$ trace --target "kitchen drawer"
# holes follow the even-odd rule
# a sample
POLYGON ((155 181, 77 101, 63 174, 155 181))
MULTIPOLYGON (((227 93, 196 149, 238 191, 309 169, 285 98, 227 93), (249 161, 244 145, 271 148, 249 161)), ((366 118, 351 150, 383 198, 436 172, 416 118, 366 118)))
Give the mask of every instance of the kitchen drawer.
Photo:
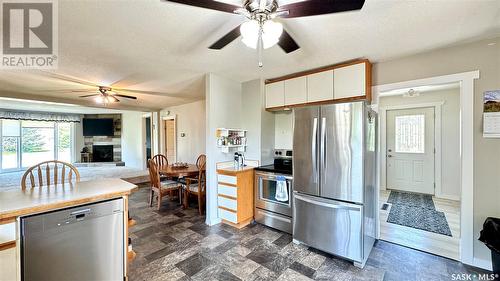
POLYGON ((220 218, 227 221, 234 223, 238 223, 237 218, 237 213, 236 213, 219 208, 218 211, 219 218, 220 218))
POLYGON ((17 280, 17 268, 16 247, 13 247, 8 249, 0 251, 0 281, 13 281, 17 280))
POLYGON ((219 196, 218 199, 218 203, 219 207, 224 207, 232 210, 237 211, 237 201, 232 199, 230 199, 223 197, 219 196))
POLYGON ((221 183, 225 183, 230 184, 237 185, 237 178, 234 176, 230 176, 226 175, 218 174, 218 182, 221 183))
POLYGON ((0 244, 6 243, 8 242, 15 241, 16 239, 16 222, 11 222, 13 223, 1 224, 0 225, 0 244))
POLYGON ((233 186, 228 186, 220 184, 218 186, 218 194, 224 195, 236 198, 237 196, 237 188, 233 186))

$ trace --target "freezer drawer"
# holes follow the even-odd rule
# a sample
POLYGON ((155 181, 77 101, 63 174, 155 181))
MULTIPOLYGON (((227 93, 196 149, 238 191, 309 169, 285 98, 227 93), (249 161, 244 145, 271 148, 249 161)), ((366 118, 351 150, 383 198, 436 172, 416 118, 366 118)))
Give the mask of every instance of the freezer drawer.
POLYGON ((294 198, 293 239, 323 251, 349 259, 354 261, 361 262, 363 257, 362 250, 362 233, 363 207, 360 205, 352 204, 316 197, 295 193, 294 198))

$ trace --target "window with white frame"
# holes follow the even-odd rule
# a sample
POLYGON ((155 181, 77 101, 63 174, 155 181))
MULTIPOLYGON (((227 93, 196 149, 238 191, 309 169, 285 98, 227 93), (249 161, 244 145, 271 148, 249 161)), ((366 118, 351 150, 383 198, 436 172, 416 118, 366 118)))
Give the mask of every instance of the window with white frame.
POLYGON ((72 145, 73 141, 73 123, 61 122, 6 120, 4 119, 0 121, 0 135, 1 139, 0 146, 0 171, 4 172, 7 171, 18 170, 29 167, 41 162, 54 159, 67 162, 71 162, 73 153, 72 145))
POLYGON ((395 153, 425 153, 425 115, 421 114, 416 115, 403 115, 395 117, 395 153))

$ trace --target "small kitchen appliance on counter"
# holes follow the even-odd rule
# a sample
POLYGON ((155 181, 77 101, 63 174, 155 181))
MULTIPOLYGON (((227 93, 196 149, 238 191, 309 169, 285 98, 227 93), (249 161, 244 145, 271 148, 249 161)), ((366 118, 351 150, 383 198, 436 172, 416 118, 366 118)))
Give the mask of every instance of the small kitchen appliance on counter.
POLYGON ((255 168, 255 209, 254 216, 256 221, 268 226, 292 234, 292 211, 293 187, 292 164, 292 150, 275 150, 275 155, 274 164, 270 165, 262 166, 255 168))

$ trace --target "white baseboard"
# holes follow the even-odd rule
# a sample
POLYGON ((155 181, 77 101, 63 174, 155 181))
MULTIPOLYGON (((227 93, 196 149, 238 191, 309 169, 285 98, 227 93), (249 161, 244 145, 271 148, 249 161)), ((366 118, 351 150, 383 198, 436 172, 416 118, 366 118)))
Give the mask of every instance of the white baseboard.
POLYGON ((484 269, 491 271, 492 271, 492 263, 490 259, 487 260, 483 259, 474 258, 473 261, 473 266, 484 269))
POLYGON ((460 201, 460 196, 453 195, 439 194, 436 191, 435 197, 437 198, 451 200, 456 201, 460 201))
POLYGON ((221 223, 222 220, 219 218, 215 218, 211 219, 207 217, 205 223, 210 226, 211 226, 221 223))

